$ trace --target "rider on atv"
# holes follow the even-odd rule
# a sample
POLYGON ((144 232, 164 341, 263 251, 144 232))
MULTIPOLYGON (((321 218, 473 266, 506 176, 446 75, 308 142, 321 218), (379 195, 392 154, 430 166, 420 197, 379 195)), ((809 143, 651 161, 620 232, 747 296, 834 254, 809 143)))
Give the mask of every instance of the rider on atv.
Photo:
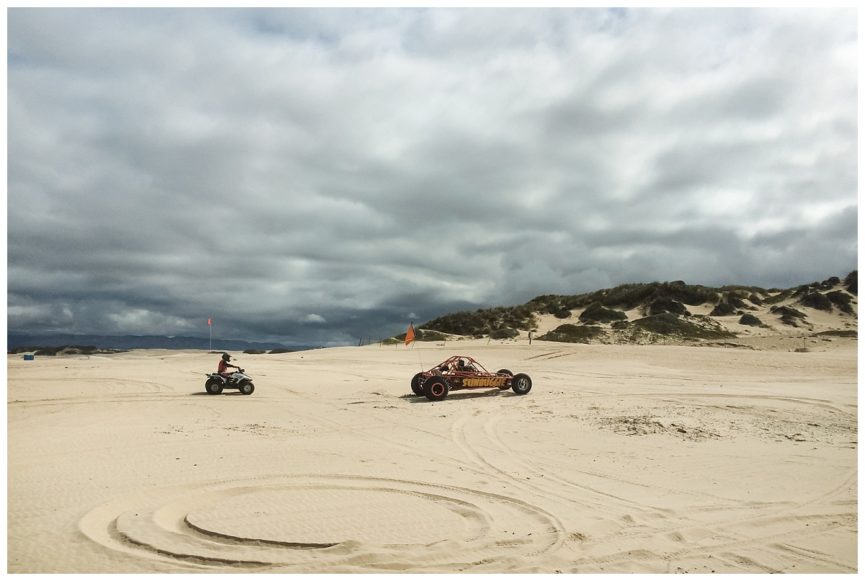
POLYGON ((229 378, 232 374, 228 372, 228 368, 241 369, 238 367, 227 362, 230 361, 231 357, 228 353, 223 353, 221 358, 218 364, 218 372, 222 377, 229 378))

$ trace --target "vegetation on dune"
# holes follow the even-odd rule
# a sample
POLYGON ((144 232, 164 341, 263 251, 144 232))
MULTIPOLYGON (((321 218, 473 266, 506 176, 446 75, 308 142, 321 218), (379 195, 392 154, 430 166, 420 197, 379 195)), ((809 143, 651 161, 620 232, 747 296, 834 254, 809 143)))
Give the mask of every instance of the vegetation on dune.
POLYGON ((843 313, 850 314, 855 314, 852 307, 852 296, 846 292, 838 290, 825 294, 826 298, 831 301, 832 304, 839 308, 843 313))
POLYGON ((858 295, 858 271, 853 271, 845 277, 843 284, 847 291, 854 295, 858 295))
POLYGON ((763 304, 763 300, 759 295, 758 293, 751 293, 753 294, 749 295, 748 300, 753 304, 757 306, 762 306, 763 304))
POLYGON ((579 317, 579 320, 585 323, 605 323, 617 321, 626 320, 628 316, 623 312, 618 310, 606 308, 600 302, 596 302, 589 305, 579 317))
POLYGON ((763 299, 764 304, 773 305, 791 299, 796 289, 788 289, 783 291, 769 291, 776 293, 770 295, 763 299))
POLYGON ((786 306, 775 306, 770 309, 770 312, 779 316, 782 323, 794 327, 798 327, 799 322, 804 322, 807 317, 805 314, 792 307, 786 306))
POLYGON ((588 343, 592 340, 607 334, 601 326, 564 324, 538 338, 539 340, 574 343, 588 343))
POLYGON ((801 305, 819 310, 828 311, 832 311, 832 302, 825 294, 818 292, 811 292, 803 296, 798 302, 801 305))
POLYGON ((751 314, 744 314, 739 320, 739 324, 749 326, 758 327, 762 327, 764 326, 761 320, 757 317, 751 314))
MULTIPOLYGON (((573 310, 584 309, 578 318, 582 325, 564 324, 538 339, 584 342, 593 339, 621 335, 620 339, 627 339, 626 334, 652 334, 690 339, 714 339, 736 336, 713 321, 710 317, 741 315, 740 325, 765 326, 758 318, 743 312, 766 306, 787 325, 797 326, 806 321, 806 314, 782 303, 794 301, 807 307, 831 311, 834 306, 845 313, 855 314, 855 296, 858 289, 858 274, 854 270, 842 280, 834 277, 788 289, 770 288, 741 285, 729 285, 717 288, 686 284, 682 281, 621 284, 613 288, 575 295, 539 295, 523 305, 464 311, 438 317, 422 325, 426 331, 473 337, 509 338, 519 336, 519 331, 537 330, 537 315, 552 315, 560 319, 570 319, 573 310), (686 306, 713 305, 709 317, 692 314, 686 306), (647 316, 629 324, 625 311, 637 309, 647 316), (846 291, 837 290, 842 284, 846 291)), ((418 334, 417 340, 440 341, 447 337, 418 334)), ((402 335, 391 339, 395 342, 404 339, 402 335)))
POLYGON ((690 315, 690 313, 685 306, 685 305, 678 301, 669 297, 657 297, 648 305, 647 312, 648 316, 666 313, 677 315, 690 315))
POLYGON ((537 326, 537 320, 534 313, 535 309, 527 304, 513 307, 497 307, 489 309, 479 309, 473 312, 464 311, 439 317, 428 322, 423 325, 424 329, 459 335, 479 337, 504 329, 521 330, 529 331, 537 326))
POLYGON ((729 301, 721 301, 716 305, 710 313, 710 316, 728 316, 736 314, 737 310, 729 301))
POLYGON ((662 282, 624 284, 616 287, 578 295, 543 295, 536 297, 527 303, 540 313, 554 313, 553 308, 577 309, 586 307, 594 303, 599 303, 604 307, 630 310, 658 299, 668 299, 677 301, 686 305, 696 306, 709 302, 716 302, 719 293, 714 289, 697 285, 689 285, 681 281, 662 282))
POLYGON ((659 335, 670 336, 685 339, 712 339, 731 338, 736 337, 735 333, 727 331, 717 323, 706 317, 693 317, 702 324, 686 320, 669 313, 661 314, 648 316, 629 323, 632 327, 659 335))
POLYGON ((506 328, 502 328, 494 330, 489 334, 490 338, 498 340, 503 339, 508 339, 515 338, 519 336, 519 331, 515 329, 504 327, 506 328))

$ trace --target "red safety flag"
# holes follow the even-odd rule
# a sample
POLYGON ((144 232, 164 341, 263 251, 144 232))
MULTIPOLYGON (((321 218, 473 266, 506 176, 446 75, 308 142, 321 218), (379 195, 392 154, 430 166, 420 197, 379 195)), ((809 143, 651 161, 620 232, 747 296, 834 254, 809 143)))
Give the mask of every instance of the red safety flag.
POLYGON ((212 326, 212 318, 208 318, 207 322, 208 326, 212 326))
POLYGON ((413 327, 413 323, 410 323, 409 327, 406 334, 405 341, 405 345, 408 346, 411 342, 415 340, 415 333, 413 327))

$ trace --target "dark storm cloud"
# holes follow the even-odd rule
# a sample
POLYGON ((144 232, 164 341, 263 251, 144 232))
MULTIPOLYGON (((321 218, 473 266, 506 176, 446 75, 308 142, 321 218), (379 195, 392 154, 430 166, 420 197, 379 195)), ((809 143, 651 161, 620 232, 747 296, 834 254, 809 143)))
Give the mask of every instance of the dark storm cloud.
POLYGON ((209 315, 223 336, 303 343, 350 343, 401 333, 410 319, 418 323, 450 311, 519 303, 541 294, 582 292, 625 282, 683 279, 691 283, 784 286, 847 273, 857 261, 856 13, 849 10, 797 10, 271 9, 10 9, 8 17, 8 327, 13 330, 121 333, 202 334, 209 315))

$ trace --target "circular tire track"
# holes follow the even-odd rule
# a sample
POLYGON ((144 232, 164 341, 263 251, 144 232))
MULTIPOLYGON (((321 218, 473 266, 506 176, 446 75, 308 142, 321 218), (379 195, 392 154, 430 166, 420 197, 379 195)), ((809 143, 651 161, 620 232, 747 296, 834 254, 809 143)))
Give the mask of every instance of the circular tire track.
POLYGON ((231 568, 304 572, 353 568, 368 570, 461 570, 502 568, 508 557, 518 557, 520 564, 561 547, 565 535, 554 515, 520 499, 473 489, 413 481, 348 475, 298 475, 215 482, 142 491, 94 508, 79 521, 79 530, 89 539, 113 551, 141 558, 173 563, 181 568, 209 570, 231 568))

